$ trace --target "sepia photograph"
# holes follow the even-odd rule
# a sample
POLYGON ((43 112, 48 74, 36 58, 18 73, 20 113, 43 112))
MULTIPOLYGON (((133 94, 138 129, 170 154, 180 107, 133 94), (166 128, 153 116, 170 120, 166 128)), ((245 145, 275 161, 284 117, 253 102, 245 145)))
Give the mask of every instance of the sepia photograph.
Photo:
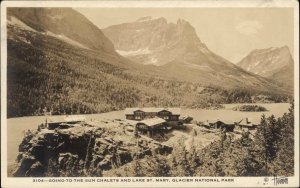
MULTIPOLYGON (((20 182, 26 181, 34 187, 59 186, 110 186, 119 187, 134 186, 191 187, 209 186, 211 181, 215 187, 232 186, 261 186, 265 187, 282 186, 299 186, 299 29, 299 6, 297 1, 261 1, 243 5, 241 1, 230 2, 226 1, 195 1, 174 3, 151 1, 138 1, 64 2, 4 2, 1 6, 1 170, 6 182, 10 181, 21 187, 20 182), (101 184, 101 182, 115 182, 110 184, 101 184)), ((14 184, 6 184, 2 187, 12 187, 14 184)))

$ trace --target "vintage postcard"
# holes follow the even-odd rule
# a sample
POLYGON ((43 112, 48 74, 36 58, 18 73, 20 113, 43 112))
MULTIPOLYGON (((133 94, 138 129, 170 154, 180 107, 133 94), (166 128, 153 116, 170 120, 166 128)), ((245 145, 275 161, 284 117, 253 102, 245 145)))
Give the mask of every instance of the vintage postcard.
POLYGON ((1 187, 197 187, 299 187, 299 3, 293 0, 234 0, 212 1, 3 1, 1 5, 1 187))

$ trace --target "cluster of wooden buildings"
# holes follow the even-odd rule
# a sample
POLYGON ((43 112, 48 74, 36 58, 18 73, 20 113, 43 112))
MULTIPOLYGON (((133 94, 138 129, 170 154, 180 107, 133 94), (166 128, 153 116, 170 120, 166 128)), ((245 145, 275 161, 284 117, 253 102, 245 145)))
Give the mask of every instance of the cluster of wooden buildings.
POLYGON ((212 120, 208 121, 208 120, 198 125, 201 125, 207 128, 212 129, 224 129, 227 131, 241 130, 242 131, 254 130, 257 128, 258 124, 249 121, 248 118, 244 118, 239 121, 234 122, 236 121, 218 120, 212 120))
POLYGON ((177 121, 179 120, 180 112, 180 108, 127 108, 126 107, 125 112, 126 119, 131 120, 138 120, 138 121, 146 119, 155 118, 160 118, 165 120, 166 121, 177 121))
MULTIPOLYGON (((125 113, 126 119, 131 120, 136 120, 136 130, 137 130, 143 133, 147 133, 150 137, 154 133, 159 131, 166 130, 173 128, 184 123, 184 118, 179 119, 180 115, 180 108, 126 108, 125 113)), ((248 118, 244 118, 238 121, 218 120, 220 119, 214 120, 208 120, 204 122, 196 123, 200 126, 203 126, 209 129, 222 129, 230 132, 235 131, 241 131, 254 130, 258 127, 258 123, 249 122, 248 118)), ((192 120, 192 118, 188 116, 187 120, 192 120)))
MULTIPOLYGON (((180 125, 184 123, 183 118, 179 119, 180 115, 180 108, 126 108, 125 113, 126 119, 131 120, 136 120, 136 130, 142 133, 146 133, 150 136, 157 132, 164 130, 168 130, 176 125, 180 125)), ((244 118, 238 121, 218 120, 220 119, 214 120, 208 120, 197 124, 205 127, 209 129, 220 129, 225 130, 230 132, 235 131, 243 131, 254 130, 257 128, 258 124, 249 121, 248 118, 244 118)), ((192 119, 191 117, 187 117, 188 120, 192 119)))
POLYGON ((158 132, 162 130, 167 130, 173 127, 177 126, 181 124, 179 120, 180 112, 180 108, 127 108, 126 107, 125 112, 126 119, 130 120, 134 120, 137 121, 136 124, 136 129, 142 133, 146 133, 150 136, 154 134, 156 132, 158 132))
MULTIPOLYGON (((127 120, 134 120, 135 128, 136 130, 149 136, 151 136, 157 132, 161 132, 162 131, 180 127, 181 128, 184 123, 189 123, 194 119, 191 117, 183 117, 179 118, 181 114, 180 108, 125 108, 125 115, 127 120)), ((257 129, 258 123, 249 122, 248 118, 244 118, 238 121, 218 120, 208 120, 204 122, 198 122, 197 125, 205 127, 209 129, 222 129, 230 132, 234 131, 253 130, 257 129)), ((50 116, 46 121, 45 128, 52 130, 58 128, 62 129, 74 126, 76 124, 80 124, 85 122, 85 117, 78 115, 72 115, 70 116, 50 116)))

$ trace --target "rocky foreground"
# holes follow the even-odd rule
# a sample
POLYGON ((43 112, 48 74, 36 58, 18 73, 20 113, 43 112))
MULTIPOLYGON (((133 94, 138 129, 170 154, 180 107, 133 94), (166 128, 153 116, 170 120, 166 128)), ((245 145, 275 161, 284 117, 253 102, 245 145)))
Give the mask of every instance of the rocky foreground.
POLYGON ((50 130, 45 127, 41 126, 35 131, 28 131, 19 147, 19 154, 17 158, 18 165, 17 169, 13 172, 13 176, 17 177, 48 176, 52 177, 61 176, 102 176, 104 171, 118 168, 136 159, 142 159, 156 155, 162 155, 167 156, 172 152, 173 148, 147 137, 136 135, 134 128, 131 124, 124 120, 100 120, 76 124, 65 124, 54 130, 50 130))

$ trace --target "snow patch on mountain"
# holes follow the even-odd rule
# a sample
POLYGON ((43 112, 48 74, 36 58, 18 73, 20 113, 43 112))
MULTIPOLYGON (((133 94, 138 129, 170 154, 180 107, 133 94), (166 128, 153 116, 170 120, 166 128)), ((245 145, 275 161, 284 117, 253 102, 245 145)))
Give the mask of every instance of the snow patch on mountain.
POLYGON ((205 54, 210 54, 211 53, 206 46, 199 45, 199 47, 198 47, 201 52, 205 54))
POLYGON ((144 22, 153 20, 154 19, 150 16, 145 16, 147 17, 142 17, 135 21, 138 22, 144 22))
POLYGON ((10 19, 7 20, 8 24, 10 24, 18 26, 23 29, 36 32, 36 30, 32 28, 17 18, 13 16, 11 16, 10 19))
POLYGON ((52 32, 48 31, 46 31, 45 34, 59 39, 72 45, 87 49, 89 49, 89 48, 82 44, 67 37, 67 36, 60 34, 56 34, 52 32))
MULTIPOLYGON (((61 34, 56 34, 52 32, 48 31, 44 32, 40 32, 39 33, 48 35, 59 39, 72 45, 87 49, 89 49, 89 48, 78 42, 74 40, 73 40, 66 36, 61 34)), ((11 16, 7 21, 8 24, 11 24, 20 27, 22 29, 35 32, 39 32, 38 31, 37 31, 23 22, 19 19, 13 16, 11 16)), ((24 40, 23 41, 30 44, 30 41, 24 40)))
POLYGON ((257 66, 260 62, 261 61, 257 61, 254 65, 255 66, 257 66))
POLYGON ((156 58, 152 57, 151 59, 151 63, 155 65, 157 64, 158 60, 156 58))
POLYGON ((152 52, 148 49, 150 48, 144 48, 146 49, 141 49, 126 51, 120 50, 116 50, 119 54, 126 57, 127 56, 131 56, 142 55, 149 54, 152 52))
POLYGON ((186 65, 186 66, 191 68, 196 69, 203 71, 207 71, 210 72, 214 70, 210 67, 206 65, 197 65, 199 64, 189 63, 185 62, 184 65, 186 65))

